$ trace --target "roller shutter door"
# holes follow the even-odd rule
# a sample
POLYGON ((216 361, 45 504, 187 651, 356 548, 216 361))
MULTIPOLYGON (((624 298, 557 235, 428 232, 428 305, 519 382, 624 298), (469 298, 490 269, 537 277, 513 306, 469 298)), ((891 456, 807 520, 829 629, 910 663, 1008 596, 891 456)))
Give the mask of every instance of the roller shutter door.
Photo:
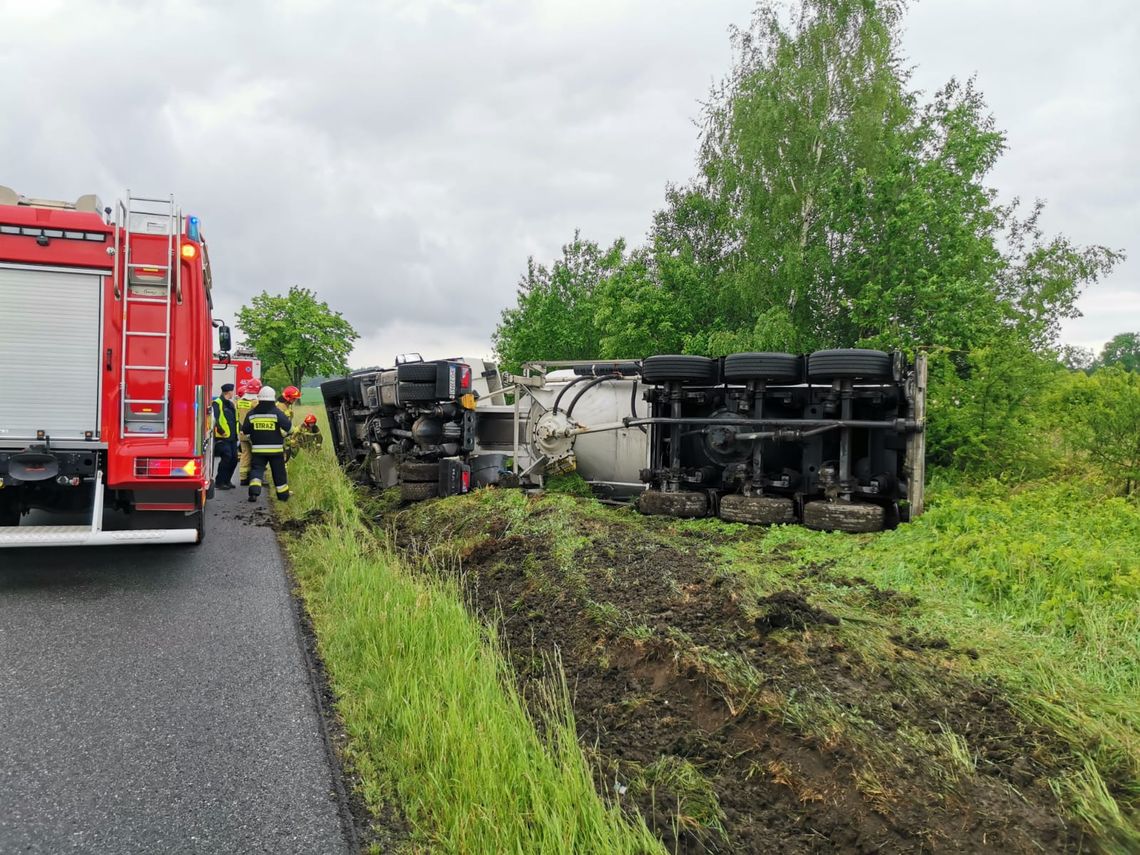
POLYGON ((34 440, 38 431, 43 430, 54 443, 83 440, 87 431, 98 437, 100 408, 101 275, 30 268, 0 267, 0 444, 9 445, 34 440))

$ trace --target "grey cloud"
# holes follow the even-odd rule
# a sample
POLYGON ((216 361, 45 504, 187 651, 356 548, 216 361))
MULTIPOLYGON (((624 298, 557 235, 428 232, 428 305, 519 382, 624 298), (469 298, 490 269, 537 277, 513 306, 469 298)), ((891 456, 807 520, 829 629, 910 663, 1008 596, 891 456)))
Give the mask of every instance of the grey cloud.
MULTIPOLYGON (((313 288, 363 333, 354 361, 385 362, 397 350, 459 342, 485 352, 500 309, 511 302, 528 253, 550 260, 577 227, 599 241, 642 239, 666 184, 693 175, 698 102, 729 65, 728 24, 748 22, 752 0, 662 0, 323 2, 186 2, 92 5, 0 2, 0 76, 21 83, 0 88, 0 181, 32 194, 68 198, 93 190, 111 198, 123 186, 160 193, 172 190, 204 220, 218 281, 218 312, 229 317, 254 293, 299 283, 313 288)), ((911 12, 906 44, 925 87, 974 69, 1014 147, 994 177, 1004 194, 1050 198, 1047 225, 1083 239, 1125 246, 1135 238, 1138 190, 1130 147, 1140 132, 1128 66, 1140 52, 1130 6, 1086 13, 1074 23, 1051 21, 1049 10, 1074 18, 1071 6, 1034 3, 1007 11, 977 0, 925 0, 911 12), (1073 99, 1083 110, 1070 122, 1073 99)), ((1072 326, 1074 341, 1115 334, 1095 292, 1086 299, 1089 327, 1072 326)), ((1139 257, 1111 278, 1117 292, 1136 293, 1139 257)))
POLYGON ((1062 232, 1081 243, 1096 243, 1128 251, 1129 258, 1103 283, 1090 289, 1078 304, 1084 316, 1064 324, 1062 336, 1068 342, 1098 349, 1116 333, 1140 327, 1140 176, 1135 167, 1135 140, 1140 138, 1140 100, 1133 82, 1140 78, 1140 8, 1128 0, 1113 0, 1083 5, 1025 0, 997 4, 983 0, 929 0, 915 5, 909 13, 905 44, 916 67, 915 82, 930 92, 952 75, 964 77, 975 73, 1000 128, 1006 129, 1010 149, 995 168, 992 180, 1004 198, 1046 199, 1047 205, 1042 224, 1048 232, 1062 232))

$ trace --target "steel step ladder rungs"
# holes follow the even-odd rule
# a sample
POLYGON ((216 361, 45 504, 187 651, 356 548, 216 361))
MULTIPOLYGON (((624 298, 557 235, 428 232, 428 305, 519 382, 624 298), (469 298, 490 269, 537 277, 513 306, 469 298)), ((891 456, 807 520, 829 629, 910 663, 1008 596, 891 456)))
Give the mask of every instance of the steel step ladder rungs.
POLYGON ((116 241, 121 241, 123 290, 120 397, 120 435, 154 438, 168 438, 170 428, 171 362, 170 341, 174 284, 173 275, 178 258, 183 220, 172 195, 164 199, 131 195, 129 189, 117 210, 116 241), (133 255, 132 235, 144 233, 133 233, 133 215, 167 219, 167 250, 163 263, 149 263, 136 260, 133 255), (164 343, 159 364, 132 364, 128 362, 128 340, 145 338, 161 339, 164 343), (128 306, 135 303, 165 306, 160 329, 131 329, 128 306), (162 371, 162 398, 132 396, 131 389, 144 380, 153 385, 152 375, 162 371), (131 289, 134 285, 163 289, 164 296, 132 296, 131 289), (144 269, 161 275, 144 282, 132 282, 131 272, 144 269), (134 404, 157 408, 156 412, 131 412, 134 404), (140 208, 138 203, 158 209, 154 210, 140 208), (143 375, 131 377, 136 372, 143 375))

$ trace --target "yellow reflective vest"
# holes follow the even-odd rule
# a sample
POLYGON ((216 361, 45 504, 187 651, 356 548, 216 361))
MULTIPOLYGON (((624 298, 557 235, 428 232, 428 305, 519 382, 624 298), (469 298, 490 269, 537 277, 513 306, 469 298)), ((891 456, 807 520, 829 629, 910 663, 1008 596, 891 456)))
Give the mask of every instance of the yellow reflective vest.
POLYGON ((226 402, 223 397, 219 396, 213 400, 212 405, 214 409, 214 437, 221 439, 229 439, 233 437, 234 433, 234 426, 230 424, 229 420, 226 415, 226 402))
POLYGON ((257 403, 256 398, 250 399, 242 397, 235 402, 236 419, 240 432, 240 427, 244 422, 245 418, 257 403))

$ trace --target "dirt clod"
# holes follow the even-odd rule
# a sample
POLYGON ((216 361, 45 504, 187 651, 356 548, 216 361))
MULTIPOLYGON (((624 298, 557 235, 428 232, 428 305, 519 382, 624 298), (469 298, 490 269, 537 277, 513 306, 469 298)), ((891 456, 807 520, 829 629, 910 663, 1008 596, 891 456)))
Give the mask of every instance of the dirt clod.
POLYGON ((324 510, 315 508, 309 511, 301 517, 273 518, 272 525, 277 531, 299 534, 303 532, 312 525, 323 523, 328 515, 324 510))
POLYGON ((825 611, 813 607, 800 594, 784 590, 759 600, 765 613, 755 619, 755 626, 762 635, 778 629, 796 629, 801 630, 815 624, 839 625, 839 618, 825 611))

